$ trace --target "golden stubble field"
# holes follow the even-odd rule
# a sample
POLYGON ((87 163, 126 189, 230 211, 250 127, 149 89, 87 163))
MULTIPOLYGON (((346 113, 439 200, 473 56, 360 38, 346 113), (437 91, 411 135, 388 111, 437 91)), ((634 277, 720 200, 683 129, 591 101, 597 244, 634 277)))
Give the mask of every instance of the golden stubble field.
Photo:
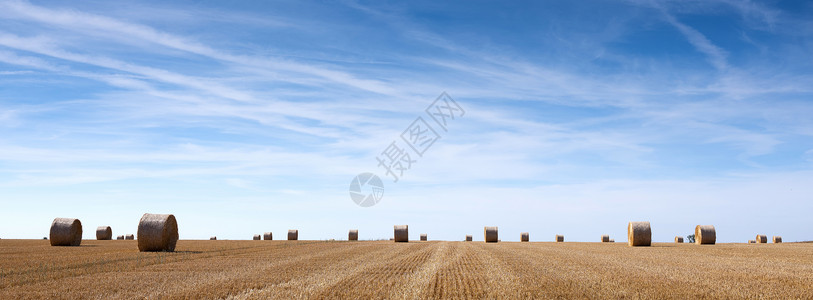
POLYGON ((47 240, 0 240, 0 299, 51 298, 99 298, 256 299, 279 298, 384 298, 397 299, 458 298, 759 298, 813 298, 813 244, 729 244, 705 245, 656 243, 651 247, 630 248, 621 243, 543 243, 423 242, 395 243, 387 241, 179 241, 175 253, 142 253, 137 251, 136 241, 83 241, 81 247, 50 247, 47 240))

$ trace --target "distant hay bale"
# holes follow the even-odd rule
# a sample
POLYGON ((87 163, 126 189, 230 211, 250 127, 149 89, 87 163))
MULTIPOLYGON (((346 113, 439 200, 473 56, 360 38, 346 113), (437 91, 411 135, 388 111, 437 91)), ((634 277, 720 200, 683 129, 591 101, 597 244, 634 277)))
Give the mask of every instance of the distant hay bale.
POLYGON ((756 243, 756 241, 754 240, 749 240, 748 243, 756 243))
POLYGON ((490 226, 486 226, 485 228, 484 226, 484 239, 486 243, 494 243, 499 241, 498 236, 498 227, 494 226, 488 227, 490 226))
POLYGON ((209 240, 217 240, 217 237, 216 236, 212 236, 212 238, 211 236, 209 240))
POLYGON ((408 225, 395 225, 394 228, 394 241, 397 242, 408 242, 408 225))
POLYGON ((650 222, 646 221, 641 222, 629 222, 628 227, 628 246, 651 246, 651 229, 650 222))
POLYGON ((125 236, 124 235, 120 235, 115 239, 120 240, 124 240, 125 238, 125 236))
POLYGON ((780 236, 774 236, 772 237, 773 243, 782 243, 782 237, 780 236))
POLYGON ((288 240, 298 240, 298 230, 294 229, 290 229, 288 232, 288 240))
POLYGON ((610 242, 610 238, 609 235, 602 235, 601 238, 601 242, 610 242))
POLYGON ((767 243, 767 236, 765 235, 757 235, 755 239, 756 241, 756 243, 767 243))
POLYGON ((610 243, 614 243, 615 242, 614 239, 609 239, 608 242, 610 243))
POLYGON ((257 234, 256 233, 253 237, 253 240, 261 240, 261 235, 257 234))
POLYGON ((110 226, 98 226, 96 232, 96 236, 97 240, 112 240, 113 234, 112 235, 112 230, 110 226))
POLYGON ((695 244, 699 245, 706 244, 710 244, 712 245, 716 243, 716 231, 713 225, 697 225, 695 231, 695 244))
POLYGON ((527 232, 522 232, 520 235, 520 241, 523 242, 529 242, 529 233, 527 232))
POLYGON ((675 239, 675 243, 682 243, 684 242, 684 238, 680 236, 676 236, 675 239))
POLYGON ((171 214, 155 214, 145 213, 142 217, 139 223, 137 232, 138 238, 138 249, 143 252, 148 251, 162 251, 173 252, 179 237, 176 218, 171 214))
POLYGON ((80 246, 82 237, 82 227, 81 223, 78 219, 68 218, 55 218, 52 223, 50 230, 50 246, 80 246))
POLYGON ((470 242, 473 240, 473 236, 471 235, 466 235, 465 241, 470 242))
POLYGON ((349 229, 348 240, 351 241, 358 241, 358 229, 351 229, 350 231, 349 229))
POLYGON ((427 241, 427 235, 426 233, 422 233, 421 235, 420 233, 420 241, 427 241))
POLYGON ((555 237, 555 241, 558 242, 564 242, 564 236, 562 235, 556 235, 555 237))
POLYGON ((263 240, 273 240, 273 237, 272 232, 265 232, 263 235, 263 240))
POLYGON ((125 235, 125 240, 135 240, 135 236, 132 234, 129 234, 125 235))

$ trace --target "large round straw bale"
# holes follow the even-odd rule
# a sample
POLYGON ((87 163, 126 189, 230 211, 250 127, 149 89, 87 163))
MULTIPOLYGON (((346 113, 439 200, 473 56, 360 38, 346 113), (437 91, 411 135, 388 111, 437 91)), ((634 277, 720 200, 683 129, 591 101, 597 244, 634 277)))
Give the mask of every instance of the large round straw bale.
POLYGON ((153 214, 145 213, 140 220, 137 232, 138 238, 138 245, 139 251, 164 251, 173 252, 179 237, 178 232, 178 228, 176 218, 171 214, 153 214))
POLYGON ((473 236, 471 235, 466 235, 465 241, 469 242, 473 240, 473 236))
POLYGON ((529 240, 529 233, 527 232, 521 232, 520 241, 523 242, 528 242, 529 240))
POLYGON ((697 225, 695 231, 695 244, 701 245, 702 244, 716 244, 716 231, 713 225, 697 225))
POLYGON ((349 229, 348 240, 351 241, 357 241, 358 239, 358 229, 351 229, 350 231, 349 229))
POLYGON ((420 233, 420 240, 423 241, 427 241, 427 237, 428 237, 426 233, 422 233, 421 235, 420 233))
POLYGON ((113 234, 112 235, 112 230, 110 226, 98 226, 96 232, 96 236, 97 240, 112 240, 113 234))
POLYGON ((394 241, 397 242, 408 242, 408 225, 395 225, 394 228, 394 241))
POLYGON ((216 236, 212 236, 211 238, 210 236, 210 240, 217 240, 217 237, 216 236))
POLYGON ((756 241, 754 240, 749 240, 748 243, 756 243, 756 241))
POLYGON ((629 222, 628 227, 628 242, 629 246, 651 246, 651 231, 650 222, 646 221, 641 222, 629 222))
POLYGON ((132 234, 129 234, 125 235, 125 240, 135 240, 135 236, 132 234))
POLYGON ((125 236, 124 235, 120 235, 115 239, 120 240, 124 240, 125 238, 125 236))
POLYGON ((256 233, 253 237, 253 240, 261 240, 261 235, 257 234, 256 233))
POLYGON ((782 237, 780 236, 773 236, 772 239, 773 239, 773 243, 782 243, 782 237))
POLYGON ((484 226, 484 239, 486 243, 498 242, 498 227, 494 226, 488 227, 490 226, 486 226, 485 228, 484 226))
POLYGON ((82 237, 82 227, 81 223, 78 219, 68 218, 55 218, 50 229, 50 246, 80 246, 82 237))
POLYGON ((682 243, 684 242, 684 238, 680 236, 676 236, 675 239, 675 243, 682 243))
POLYGON ((288 240, 298 240, 298 230, 294 229, 290 229, 288 232, 288 240))
POLYGON ((555 241, 558 242, 564 242, 564 236, 562 235, 556 235, 555 237, 555 241))
POLYGON ((757 235, 755 239, 756 241, 756 243, 767 243, 767 236, 765 235, 757 235))
POLYGON ((610 239, 609 235, 602 235, 601 238, 601 242, 609 242, 610 240, 610 239))
POLYGON ((272 232, 265 232, 263 235, 263 240, 273 240, 273 236, 272 232))

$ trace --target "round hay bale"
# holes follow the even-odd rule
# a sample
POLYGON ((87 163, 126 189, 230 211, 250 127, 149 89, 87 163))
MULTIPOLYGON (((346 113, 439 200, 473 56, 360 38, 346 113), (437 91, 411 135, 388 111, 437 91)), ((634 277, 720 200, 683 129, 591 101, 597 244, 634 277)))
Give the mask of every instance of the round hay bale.
POLYGON ((609 235, 602 235, 601 238, 601 242, 610 242, 610 238, 609 235))
POLYGON ((97 240, 112 240, 113 234, 112 235, 112 230, 110 226, 98 226, 96 232, 96 236, 97 240))
POLYGON ((529 242, 529 233, 527 232, 522 232, 520 237, 520 241, 523 242, 529 242))
POLYGON ((774 236, 772 237, 773 243, 782 243, 782 237, 780 236, 774 236))
POLYGON ((767 243, 767 236, 765 235, 757 235, 755 239, 756 241, 756 243, 767 243))
POLYGON ((272 232, 265 232, 263 235, 263 240, 273 240, 273 236, 272 232))
POLYGON ((465 240, 465 241, 470 242, 473 240, 473 236, 471 235, 466 235, 465 240))
POLYGON ((748 243, 756 243, 756 241, 754 240, 749 240, 748 243))
POLYGON ((261 240, 261 235, 257 234, 256 233, 253 237, 253 240, 261 240))
POLYGON ((675 239, 675 243, 682 243, 684 242, 684 238, 680 236, 676 236, 675 239))
POLYGON ((420 233, 420 241, 427 241, 427 235, 426 233, 422 233, 421 235, 420 233))
POLYGON ((50 246, 80 246, 82 237, 82 227, 81 223, 78 219, 68 218, 55 218, 50 229, 50 246))
POLYGON ((498 236, 498 227, 494 226, 488 227, 490 226, 486 226, 485 228, 484 226, 484 239, 486 243, 495 243, 499 241, 498 236))
POLYGON ((392 239, 396 242, 408 242, 408 225, 395 225, 394 228, 394 239, 392 239))
POLYGON ((125 236, 125 240, 135 240, 135 236, 132 234, 128 234, 125 236))
POLYGON ((212 236, 212 238, 211 236, 209 240, 217 240, 217 237, 216 236, 212 236))
POLYGON ((148 251, 162 251, 173 252, 179 237, 178 232, 178 228, 176 218, 171 214, 153 214, 145 213, 142 217, 139 223, 137 232, 138 238, 138 249, 143 252, 148 251))
POLYGON ((562 235, 556 235, 555 237, 555 241, 558 242, 564 242, 564 236, 562 235))
POLYGON ((351 241, 358 241, 358 229, 351 229, 349 232, 348 236, 348 240, 351 241))
POLYGON ((120 235, 116 237, 116 240, 124 240, 125 238, 125 236, 124 235, 120 235))
POLYGON ((699 245, 706 244, 710 244, 712 245, 716 243, 716 231, 713 225, 697 225, 695 231, 695 244, 699 245))
POLYGON ((291 228, 288 232, 288 240, 298 240, 298 230, 292 229, 291 228))
POLYGON ((628 242, 629 246, 651 246, 651 229, 650 222, 646 221, 641 222, 629 222, 628 227, 628 242))
POLYGON ((615 242, 614 239, 610 239, 609 238, 608 243, 614 243, 615 242))

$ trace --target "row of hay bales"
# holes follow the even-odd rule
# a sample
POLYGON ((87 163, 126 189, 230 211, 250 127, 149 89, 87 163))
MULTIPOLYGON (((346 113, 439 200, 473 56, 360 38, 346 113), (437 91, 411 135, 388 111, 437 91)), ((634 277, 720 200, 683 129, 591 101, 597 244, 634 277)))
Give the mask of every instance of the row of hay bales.
MULTIPOLYGON (((650 246, 652 242, 652 231, 650 222, 646 221, 628 222, 628 245, 633 247, 640 246, 650 246)), ((695 244, 702 245, 712 245, 716 243, 716 228, 712 225, 697 225, 695 228, 695 244)), ((394 225, 394 237, 392 240, 396 242, 408 242, 408 225, 394 225)), ((486 226, 484 229, 484 240, 488 243, 498 242, 498 227, 494 226, 486 226)), ((520 241, 525 242, 529 241, 529 232, 522 232, 520 235, 520 241)), ((607 235, 601 235, 601 242, 615 242, 607 235)), ((762 243, 767 243, 767 237, 763 235, 758 235, 757 240, 762 243)), ((555 242, 564 242, 564 236, 560 235, 556 235, 555 242)), ((683 237, 677 236, 674 243, 683 243, 683 237)), ((781 243, 781 237, 774 236, 774 243, 781 243)), ((426 234, 420 234, 421 241, 427 241, 426 234)), ((466 235, 465 241, 472 241, 472 235, 466 235)))
MULTIPOLYGON (((138 247, 139 251, 174 251, 178 237, 177 222, 173 214, 155 214, 145 213, 140 220, 137 233, 138 237, 138 247)), ((55 218, 50 229, 50 246, 80 246, 82 237, 82 225, 80 220, 73 218, 55 218)), ((97 228, 97 239, 104 240, 112 240, 112 229, 108 226, 102 226, 97 228)), ((132 240, 136 238, 131 234, 124 236, 118 236, 116 240, 132 240)))
MULTIPOLYGON (((640 222, 629 222, 628 227, 628 246, 650 246, 652 233, 650 222, 646 221, 640 222)), ((716 243, 716 231, 713 225, 697 225, 695 228, 695 244, 701 245, 706 244, 712 245, 716 243)), ((675 239, 675 243, 683 243, 683 237, 677 236, 675 239)))
MULTIPOLYGON (((253 236, 252 240, 273 240, 273 236, 272 232, 265 232, 262 236, 258 234, 253 236)), ((348 241, 358 241, 358 229, 351 229, 348 233, 348 241)), ((288 232, 287 240, 298 240, 298 230, 294 229, 290 229, 288 232)))
MULTIPOLYGON (((391 240, 395 242, 408 242, 408 225, 394 225, 394 236, 391 240)), ((484 229, 484 241, 490 243, 494 243, 500 241, 498 237, 498 227, 494 226, 485 226, 484 229)), ((520 235, 520 240, 523 242, 529 242, 529 232, 522 232, 520 235)), ((564 235, 556 235, 555 240, 558 242, 564 242, 564 235)), ((423 232, 420 236, 420 241, 427 241, 427 234, 423 232)), ((466 235, 464 241, 469 242, 473 241, 473 235, 466 235)))
MULTIPOLYGON (((99 240, 112 240, 113 235, 111 226, 98 226, 96 232, 96 239, 99 240)), ((135 239, 133 234, 127 234, 125 235, 120 235, 116 237, 116 240, 133 240, 135 239)))
MULTIPOLYGON (((138 246, 140 251, 174 251, 178 238, 177 222, 173 214, 153 214, 145 213, 139 222, 138 231, 138 246)), ((50 242, 52 246, 77 246, 81 245, 82 229, 81 223, 78 219, 66 218, 56 218, 52 223, 50 233, 50 242)), ((652 233, 649 221, 628 223, 628 246, 650 246, 652 233)), ((716 244, 716 231, 713 225, 697 225, 695 229, 695 244, 716 244)), ((394 225, 394 242, 408 242, 408 225, 394 225)), ((494 226, 485 226, 484 231, 484 240, 488 243, 499 242, 498 235, 498 228, 494 226)), ((99 226, 96 231, 97 239, 102 240, 112 240, 112 229, 108 226, 99 226)), ((292 229, 288 231, 288 240, 298 240, 298 230, 292 229)), ((348 240, 358 240, 358 229, 351 229, 348 234, 348 240)), ((767 236, 758 234, 754 240, 748 242, 761 243, 767 243, 767 236)), ((529 232, 522 232, 519 239, 523 242, 529 242, 529 232)), ((263 234, 263 240, 273 240, 272 232, 267 232, 263 234)), ((601 242, 615 242, 607 235, 601 235, 601 242)), ((134 236, 130 234, 126 236, 118 236, 117 240, 126 239, 133 240, 134 236)), ((564 235, 555 235, 555 242, 564 242, 564 235)), ((779 236, 773 236, 773 243, 781 243, 783 239, 779 236)), ((420 241, 428 241, 427 234, 420 234, 420 241)), ((679 236, 675 238, 675 243, 683 243, 683 238, 679 236)), ((466 235, 465 241, 472 241, 472 235, 466 235)), ((260 240, 260 235, 254 235, 253 240, 260 240)), ((210 240, 217 240, 214 235, 210 240)))
MULTIPOLYGON (((252 239, 255 240, 273 240, 273 233, 271 232, 264 232, 262 236, 258 234, 254 235, 252 239)), ((298 240, 298 230, 296 229, 289 229, 288 232, 287 239, 290 240, 298 240)), ((357 229, 356 231, 356 237, 357 235, 357 229)), ((352 229, 351 231, 351 236, 352 234, 352 229)))
MULTIPOLYGON (((762 235, 758 234, 754 240, 749 240, 748 243, 768 243, 768 240, 766 235, 762 235)), ((782 243, 782 237, 780 236, 773 236, 772 238, 772 242, 775 243, 782 243)))

